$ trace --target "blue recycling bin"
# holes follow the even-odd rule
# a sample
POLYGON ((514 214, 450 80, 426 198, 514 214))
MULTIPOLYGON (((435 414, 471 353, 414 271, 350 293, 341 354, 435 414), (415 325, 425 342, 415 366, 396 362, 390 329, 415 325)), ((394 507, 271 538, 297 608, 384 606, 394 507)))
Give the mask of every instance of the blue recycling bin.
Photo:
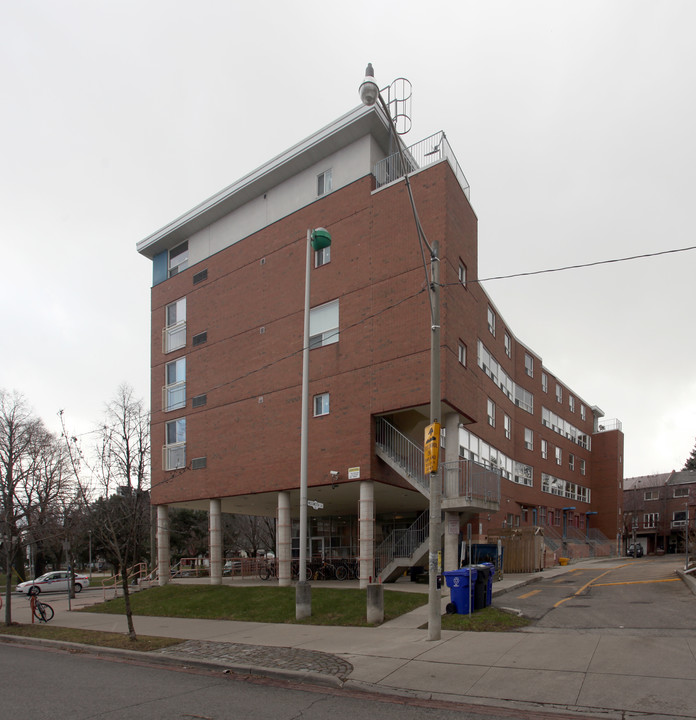
POLYGON ((450 589, 450 596, 451 602, 455 605, 457 614, 470 614, 473 610, 472 603, 470 603, 470 593, 473 593, 473 585, 476 581, 477 571, 475 568, 466 567, 456 570, 444 572, 445 580, 447 585, 450 589))
POLYGON ((496 569, 494 564, 489 562, 484 562, 479 565, 489 568, 489 573, 487 585, 486 600, 486 606, 491 606, 492 602, 492 594, 493 582, 495 575, 496 569))

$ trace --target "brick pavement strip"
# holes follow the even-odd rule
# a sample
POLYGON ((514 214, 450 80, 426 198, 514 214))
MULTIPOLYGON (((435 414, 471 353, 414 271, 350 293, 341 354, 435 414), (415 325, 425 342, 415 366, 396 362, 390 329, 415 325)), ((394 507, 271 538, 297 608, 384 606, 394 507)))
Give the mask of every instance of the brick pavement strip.
POLYGON ((158 654, 179 656, 187 655, 198 660, 228 663, 235 665, 243 664, 274 669, 313 672, 345 678, 352 672, 353 667, 349 662, 329 653, 285 647, 272 647, 223 642, 189 640, 183 643, 160 650, 158 654))

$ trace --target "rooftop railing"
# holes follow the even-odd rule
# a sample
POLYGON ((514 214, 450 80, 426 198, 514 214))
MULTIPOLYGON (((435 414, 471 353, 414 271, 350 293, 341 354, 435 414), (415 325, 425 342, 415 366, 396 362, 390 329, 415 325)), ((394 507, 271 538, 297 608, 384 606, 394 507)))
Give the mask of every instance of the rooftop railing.
POLYGON ((397 152, 385 158, 376 164, 374 170, 377 189, 406 175, 446 159, 452 168, 463 191, 467 198, 470 199, 470 186, 458 162, 444 133, 441 131, 409 147, 404 152, 404 161, 401 160, 401 155, 397 152))

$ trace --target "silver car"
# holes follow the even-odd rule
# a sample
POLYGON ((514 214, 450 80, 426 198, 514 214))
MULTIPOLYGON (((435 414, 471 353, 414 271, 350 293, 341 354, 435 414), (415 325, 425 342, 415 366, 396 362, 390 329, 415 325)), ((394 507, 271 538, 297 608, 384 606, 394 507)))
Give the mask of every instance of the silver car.
MULTIPOLYGON (((68 592, 69 574, 67 571, 52 571, 41 576, 33 580, 20 583, 16 586, 16 591, 22 592, 26 594, 38 594, 44 592, 68 592)), ((89 577, 75 574, 75 591, 76 593, 89 586, 89 577)))

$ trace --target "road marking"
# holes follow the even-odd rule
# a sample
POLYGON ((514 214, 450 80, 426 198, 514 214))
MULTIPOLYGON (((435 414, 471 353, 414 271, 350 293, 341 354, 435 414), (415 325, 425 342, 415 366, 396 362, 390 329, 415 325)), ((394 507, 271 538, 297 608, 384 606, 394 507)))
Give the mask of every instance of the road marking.
POLYGON ((518 599, 525 599, 530 597, 541 592, 540 588, 532 591, 522 595, 518 596, 518 599))
POLYGON ((680 578, 669 578, 667 579, 646 580, 632 581, 628 581, 608 583, 597 583, 595 587, 622 585, 643 584, 647 584, 669 582, 681 582, 680 578))
POLYGON ((619 569, 629 564, 630 563, 627 563, 611 568, 589 581, 578 590, 574 594, 563 599, 557 602, 553 607, 555 608, 561 605, 568 600, 578 595, 584 591, 588 587, 598 580, 611 572, 616 569, 619 569))

